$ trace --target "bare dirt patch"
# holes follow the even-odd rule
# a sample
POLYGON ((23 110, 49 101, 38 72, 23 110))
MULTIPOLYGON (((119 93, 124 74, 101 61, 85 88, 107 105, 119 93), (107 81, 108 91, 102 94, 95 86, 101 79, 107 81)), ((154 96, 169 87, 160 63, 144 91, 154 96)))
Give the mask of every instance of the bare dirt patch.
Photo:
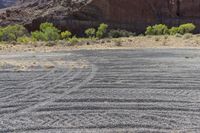
POLYGON ((33 44, 0 44, 0 53, 27 52, 46 52, 57 51, 61 51, 66 50, 64 51, 80 50, 85 49, 85 50, 106 49, 126 49, 155 48, 200 48, 200 39, 199 35, 184 35, 182 36, 141 36, 125 38, 111 39, 106 39, 88 42, 88 41, 81 42, 76 44, 77 45, 69 46, 66 41, 66 43, 62 43, 56 42, 57 45, 51 46, 46 46, 45 43, 37 42, 33 44))

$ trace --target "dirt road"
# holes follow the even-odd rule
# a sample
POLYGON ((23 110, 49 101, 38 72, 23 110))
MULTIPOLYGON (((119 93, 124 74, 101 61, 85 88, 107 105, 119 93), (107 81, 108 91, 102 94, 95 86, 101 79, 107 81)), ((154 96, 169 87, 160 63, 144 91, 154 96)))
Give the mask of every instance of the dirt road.
POLYGON ((37 53, 8 54, 0 55, 0 133, 10 132, 31 133, 55 133, 82 132, 93 133, 132 132, 164 132, 168 133, 183 132, 191 133, 196 132, 200 132, 200 50, 184 49, 142 49, 140 50, 86 50, 67 52, 37 53))

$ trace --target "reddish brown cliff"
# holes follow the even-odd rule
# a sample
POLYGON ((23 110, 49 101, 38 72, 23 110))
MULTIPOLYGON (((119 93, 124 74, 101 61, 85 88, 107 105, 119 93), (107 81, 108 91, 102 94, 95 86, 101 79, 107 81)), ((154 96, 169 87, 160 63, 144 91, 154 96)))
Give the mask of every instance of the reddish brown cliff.
POLYGON ((82 30, 89 27, 97 26, 99 23, 104 22, 110 24, 110 27, 115 28, 122 28, 134 31, 143 31, 146 26, 153 24, 160 23, 164 23, 170 25, 177 25, 181 23, 192 22, 196 24, 200 28, 200 0, 83 0, 75 0, 48 0, 42 3, 41 0, 36 2, 32 2, 23 6, 13 8, 6 11, 0 11, 0 25, 4 25, 12 23, 20 23, 25 25, 30 28, 37 27, 38 24, 43 21, 50 21, 54 23, 62 28, 67 28, 71 30, 76 31, 82 30))

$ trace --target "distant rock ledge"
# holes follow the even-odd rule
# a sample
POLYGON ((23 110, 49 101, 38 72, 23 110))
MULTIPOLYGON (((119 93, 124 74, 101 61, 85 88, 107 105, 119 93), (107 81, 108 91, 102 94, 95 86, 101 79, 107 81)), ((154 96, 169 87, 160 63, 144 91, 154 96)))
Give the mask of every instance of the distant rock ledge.
POLYGON ((178 25, 182 23, 193 22, 197 27, 197 32, 200 31, 200 0, 18 0, 14 6, 4 9, 0 9, 0 26, 6 25, 13 24, 17 23, 25 25, 29 30, 33 30, 38 28, 39 24, 46 21, 53 22, 57 26, 62 29, 68 29, 74 32, 79 33, 85 29, 89 27, 96 27, 99 23, 104 22, 109 24, 111 28, 118 28, 125 29, 136 32, 143 32, 146 26, 158 23, 162 23, 166 24, 170 26, 178 25))

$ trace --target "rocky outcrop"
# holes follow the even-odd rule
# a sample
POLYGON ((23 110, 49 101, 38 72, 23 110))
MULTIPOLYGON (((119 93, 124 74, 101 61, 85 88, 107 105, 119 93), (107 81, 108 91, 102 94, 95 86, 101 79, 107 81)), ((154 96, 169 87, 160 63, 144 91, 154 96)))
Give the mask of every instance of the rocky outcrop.
POLYGON ((37 28, 40 23, 45 21, 49 21, 55 23, 60 28, 65 29, 69 29, 75 32, 78 32, 86 28, 90 27, 94 27, 103 22, 107 23, 113 28, 121 28, 139 32, 143 31, 147 25, 159 23, 164 23, 171 26, 173 25, 177 25, 181 23, 191 22, 195 23, 200 28, 200 0, 19 0, 17 5, 11 8, 5 9, 0 10, 0 25, 4 25, 16 23, 24 24, 29 30, 37 28))

